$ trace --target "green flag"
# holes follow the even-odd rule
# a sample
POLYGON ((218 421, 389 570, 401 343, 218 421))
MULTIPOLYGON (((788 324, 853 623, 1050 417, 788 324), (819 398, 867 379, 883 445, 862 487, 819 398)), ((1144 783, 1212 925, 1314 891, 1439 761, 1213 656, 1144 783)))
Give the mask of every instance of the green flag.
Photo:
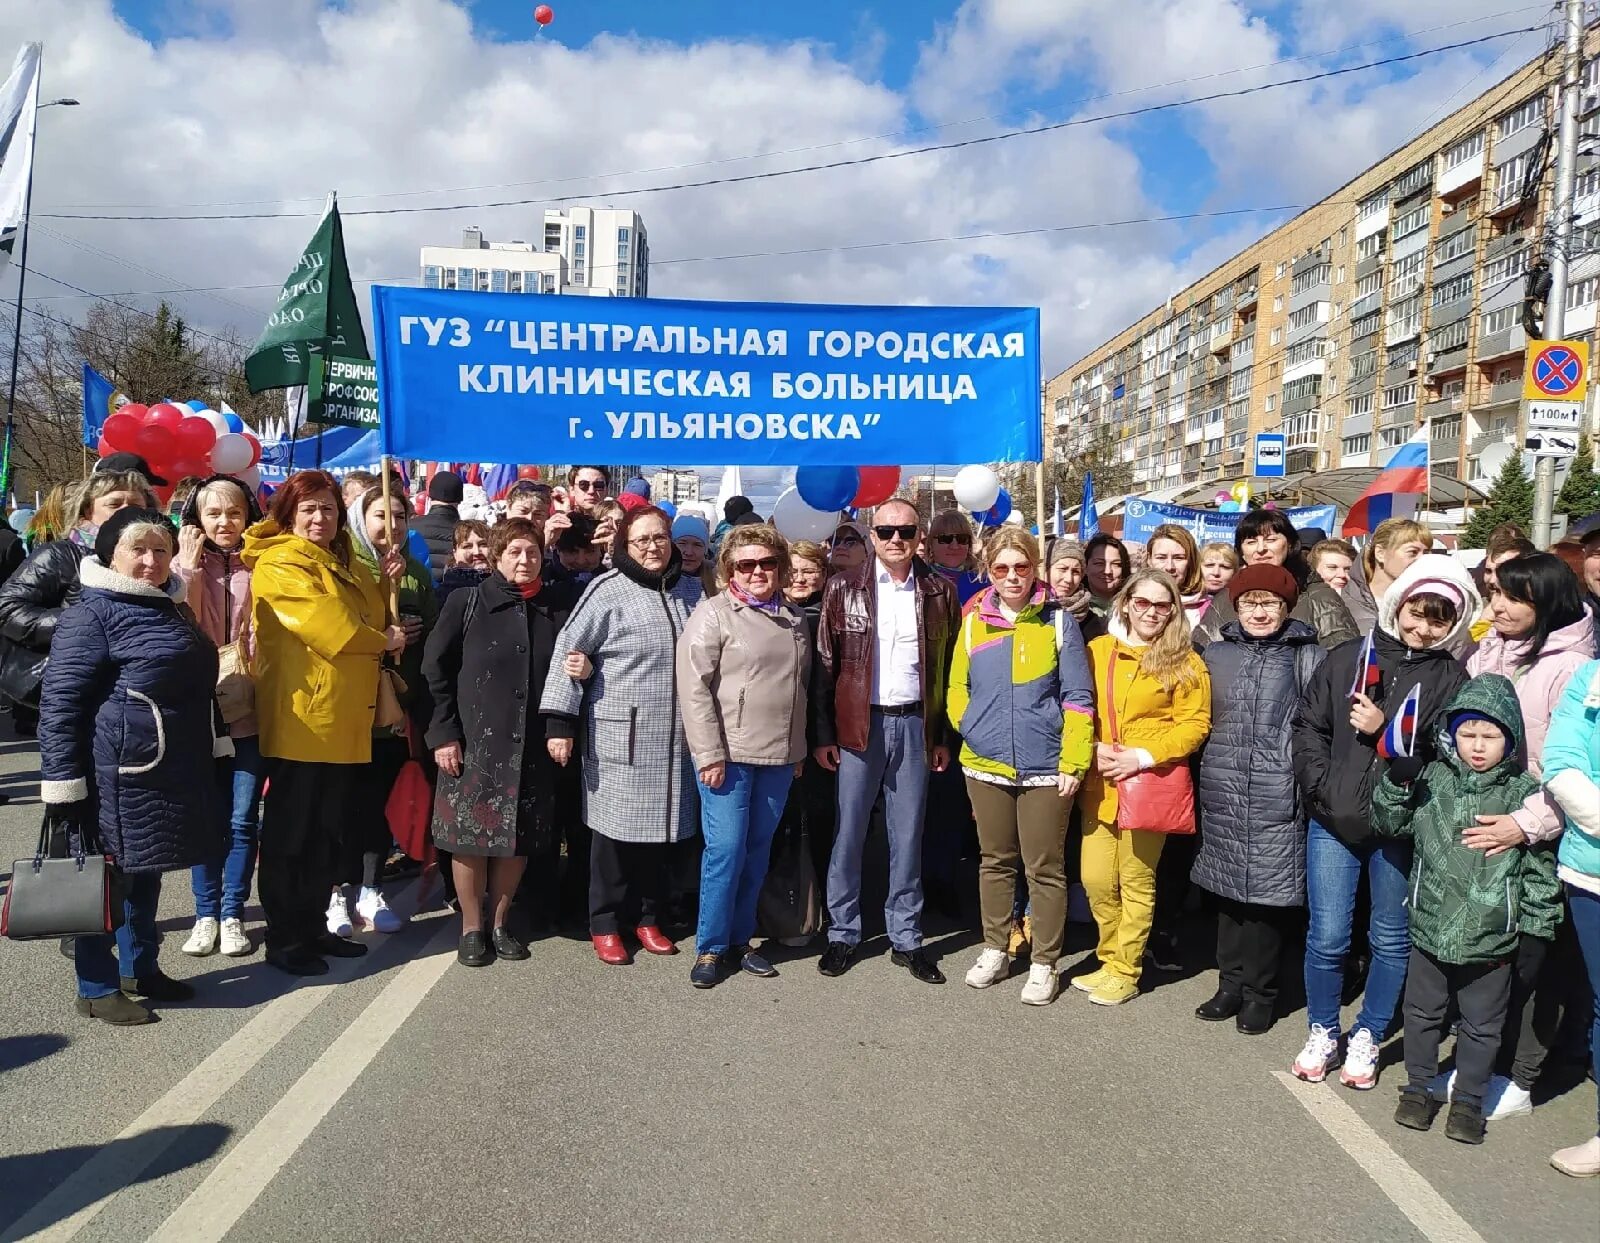
POLYGON ((347 357, 365 359, 370 357, 346 258, 340 218, 332 195, 325 215, 280 292, 274 312, 245 363, 246 379, 251 392, 308 384, 310 356, 326 351, 347 357))

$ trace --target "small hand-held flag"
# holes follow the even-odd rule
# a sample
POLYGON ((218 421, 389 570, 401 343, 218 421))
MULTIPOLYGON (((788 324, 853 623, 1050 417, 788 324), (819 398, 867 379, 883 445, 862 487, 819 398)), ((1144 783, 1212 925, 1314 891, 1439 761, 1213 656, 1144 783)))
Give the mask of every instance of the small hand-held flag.
POLYGON ((1084 477, 1079 520, 1079 540, 1088 541, 1099 534, 1099 530, 1092 476, 1091 472, 1086 471, 1084 477))
POLYGON ((1381 685, 1381 672, 1375 647, 1373 632, 1369 632, 1364 641, 1356 666, 1355 675, 1350 692, 1352 699, 1358 695, 1365 695, 1370 699, 1374 698, 1381 685))
POLYGON ((1419 683, 1413 686, 1402 701, 1396 714, 1387 724, 1376 745, 1377 754, 1384 759, 1391 759, 1414 756, 1415 750, 1421 688, 1419 683))

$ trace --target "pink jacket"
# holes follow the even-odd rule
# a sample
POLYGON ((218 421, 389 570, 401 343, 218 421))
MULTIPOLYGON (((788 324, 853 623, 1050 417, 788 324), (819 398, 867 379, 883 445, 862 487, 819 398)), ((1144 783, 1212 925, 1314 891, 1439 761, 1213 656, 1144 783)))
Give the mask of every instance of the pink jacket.
MULTIPOLYGON (((1524 719, 1527 769, 1537 779, 1542 778, 1539 762, 1553 713, 1574 671, 1596 656, 1594 621, 1586 612, 1582 619, 1551 633, 1531 667, 1517 663, 1527 648, 1526 640, 1505 640, 1492 628, 1465 659, 1469 674, 1499 673, 1513 682, 1524 719)), ((1560 835, 1564 823, 1561 809, 1544 790, 1531 796, 1513 816, 1530 841, 1552 840, 1560 835)))
MULTIPOLYGON (((229 553, 214 549, 209 542, 202 548, 199 567, 192 570, 174 559, 173 570, 185 583, 188 603, 202 632, 220 648, 244 636, 248 648, 252 647, 249 636, 244 633, 250 610, 250 572, 236 551, 229 553)), ((259 729, 253 712, 229 726, 230 736, 236 738, 255 736, 259 729)))

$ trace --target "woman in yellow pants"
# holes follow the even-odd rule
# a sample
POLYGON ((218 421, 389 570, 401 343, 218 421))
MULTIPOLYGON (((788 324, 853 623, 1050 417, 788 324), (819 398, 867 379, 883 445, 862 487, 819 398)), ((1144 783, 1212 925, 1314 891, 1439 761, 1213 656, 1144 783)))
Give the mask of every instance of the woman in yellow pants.
POLYGON ((1117 827, 1117 783, 1150 769, 1186 760, 1202 743, 1210 728, 1210 689, 1206 667, 1191 648, 1190 633, 1177 584, 1161 570, 1144 570, 1134 575, 1120 590, 1108 613, 1108 633, 1090 641, 1089 654, 1096 692, 1095 758, 1079 799, 1083 815, 1082 878, 1099 930, 1099 969, 1072 982, 1097 1005, 1117 1005, 1137 997, 1143 955, 1153 919, 1157 865, 1167 834, 1148 830, 1125 830, 1117 827))

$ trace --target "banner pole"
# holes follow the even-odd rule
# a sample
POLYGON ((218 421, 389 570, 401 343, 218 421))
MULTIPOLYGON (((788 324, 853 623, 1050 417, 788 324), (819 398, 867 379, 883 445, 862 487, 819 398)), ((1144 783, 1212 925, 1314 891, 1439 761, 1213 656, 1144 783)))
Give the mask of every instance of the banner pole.
MULTIPOLYGON (((385 524, 386 542, 392 527, 392 510, 391 457, 386 453, 381 456, 380 466, 385 514, 385 524)), ((399 616, 398 601, 398 585, 395 580, 389 579, 386 584, 386 600, 391 624, 397 624, 399 616)), ((385 554, 395 550, 391 547, 384 550, 385 554)), ((378 574, 383 575, 381 560, 378 574)))
POLYGON ((1044 514, 1044 463, 1042 459, 1035 464, 1036 526, 1042 540, 1046 529, 1044 514))

